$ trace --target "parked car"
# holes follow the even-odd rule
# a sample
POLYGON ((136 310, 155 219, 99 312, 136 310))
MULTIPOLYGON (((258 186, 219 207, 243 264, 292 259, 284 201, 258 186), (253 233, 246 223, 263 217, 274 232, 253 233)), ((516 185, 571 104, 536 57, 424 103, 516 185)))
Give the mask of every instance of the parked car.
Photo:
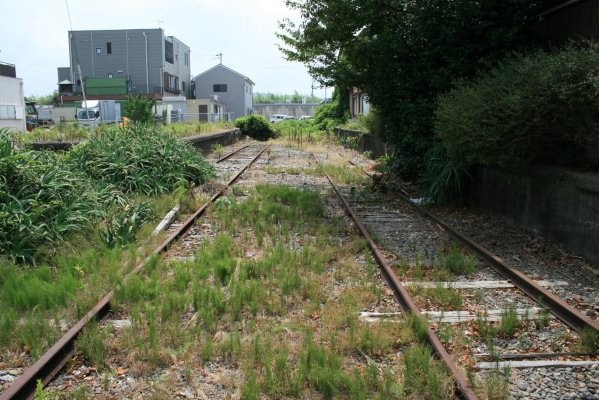
POLYGON ((295 120, 297 119, 293 116, 286 115, 284 118, 284 120, 295 120))
POLYGON ((281 114, 275 114, 270 117, 270 122, 272 123, 276 123, 284 120, 288 116, 281 114))
POLYGON ((306 115, 302 115, 304 116, 300 116, 299 119, 300 120, 308 120, 312 118, 313 117, 306 115))

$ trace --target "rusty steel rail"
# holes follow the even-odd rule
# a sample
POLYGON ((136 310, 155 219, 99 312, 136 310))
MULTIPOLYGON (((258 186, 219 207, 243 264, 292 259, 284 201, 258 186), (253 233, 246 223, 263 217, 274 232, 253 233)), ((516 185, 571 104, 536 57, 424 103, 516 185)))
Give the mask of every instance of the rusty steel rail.
MULTIPOLYGON (((411 298, 407 290, 387 262, 369 233, 361 222, 356 214, 340 191, 335 183, 329 175, 325 173, 326 176, 343 205, 347 214, 351 217, 368 244, 370 249, 380 268, 382 275, 392 290, 398 302, 403 310, 421 316, 420 310, 411 298)), ((427 325, 427 339, 436 354, 444 363, 449 370, 462 397, 467 400, 473 400, 477 399, 476 395, 468 383, 467 379, 455 362, 451 357, 431 327, 427 325)))
POLYGON ((406 195, 399 193, 398 195, 402 200, 410 205, 427 218, 439 226, 455 240, 481 257, 497 272, 509 280, 516 286, 524 292, 533 300, 542 306, 547 308, 558 318, 573 329, 580 333, 585 328, 599 332, 599 324, 584 315, 572 306, 548 290, 542 287, 526 275, 489 250, 487 249, 439 218, 431 212, 414 202, 406 195))
MULTIPOLYGON (((114 290, 106 295, 81 319, 30 367, 5 390, 0 395, 0 400, 25 399, 32 398, 36 388, 37 382, 40 379, 45 387, 64 366, 75 351, 75 342, 79 334, 91 320, 101 320, 110 310, 110 302, 114 295, 114 290)), ((141 271, 152 258, 167 250, 171 244, 182 236, 192 227, 195 220, 204 214, 209 205, 223 195, 228 188, 257 160, 270 145, 267 145, 246 165, 228 181, 226 185, 217 193, 213 195, 209 201, 200 208, 180 227, 157 247, 125 277, 125 282, 128 277, 141 271)))
MULTIPOLYGON (((406 192, 402 191, 398 195, 400 199, 414 208, 425 217, 439 226, 455 240, 478 255, 487 262, 495 271, 509 280, 534 301, 540 305, 547 308, 559 319, 567 325, 578 332, 586 328, 599 332, 599 324, 591 319, 587 317, 557 296, 539 285, 536 282, 495 254, 456 229, 423 207, 411 200, 406 192)), ((361 168, 366 175, 372 178, 371 174, 361 168)), ((357 167, 361 167, 350 160, 349 163, 357 167)))
POLYGON ((219 163, 229 158, 235 154, 248 147, 250 145, 244 145, 238 149, 231 152, 216 160, 216 163, 219 163))

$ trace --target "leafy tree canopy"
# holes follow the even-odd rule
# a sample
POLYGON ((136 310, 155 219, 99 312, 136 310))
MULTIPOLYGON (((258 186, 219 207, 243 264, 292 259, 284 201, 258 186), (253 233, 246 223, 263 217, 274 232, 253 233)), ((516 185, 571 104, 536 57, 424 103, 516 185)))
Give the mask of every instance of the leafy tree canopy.
POLYGON ((278 35, 283 43, 280 48, 287 59, 304 63, 312 75, 322 84, 348 88, 356 86, 368 93, 370 102, 379 110, 383 122, 385 137, 395 146, 397 171, 404 177, 414 178, 422 172, 424 158, 433 141, 433 115, 438 95, 449 90, 457 79, 470 78, 490 68, 508 52, 526 46, 525 28, 536 14, 536 4, 528 0, 393 0, 287 0, 287 6, 301 12, 301 22, 297 25, 289 20, 282 21, 278 35))

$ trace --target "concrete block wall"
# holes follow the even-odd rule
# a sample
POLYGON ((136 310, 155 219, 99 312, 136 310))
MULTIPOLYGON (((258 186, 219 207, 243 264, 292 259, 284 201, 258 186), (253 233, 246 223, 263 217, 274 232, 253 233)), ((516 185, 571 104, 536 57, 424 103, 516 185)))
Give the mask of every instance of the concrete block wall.
POLYGON ((538 233, 544 237, 583 257, 595 264, 599 263, 599 172, 579 172, 557 168, 535 168, 520 174, 511 173, 484 167, 476 171, 468 190, 468 198, 470 203, 492 214, 503 217, 507 222, 538 233))
POLYGON ((273 115, 277 114, 288 115, 298 118, 305 115, 310 116, 314 116, 317 108, 321 104, 296 104, 291 103, 287 104, 253 104, 253 109, 255 114, 261 115, 268 119, 273 115))

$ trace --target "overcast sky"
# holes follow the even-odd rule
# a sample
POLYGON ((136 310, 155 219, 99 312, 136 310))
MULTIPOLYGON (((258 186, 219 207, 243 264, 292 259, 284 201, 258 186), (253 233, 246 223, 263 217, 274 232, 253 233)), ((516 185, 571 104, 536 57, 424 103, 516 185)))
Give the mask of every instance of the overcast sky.
MULTIPOLYGON (((278 40, 274 34, 279 30, 278 22, 287 17, 299 21, 298 14, 288 9, 284 0, 103 0, 96 1, 64 0, 4 1, 0 15, 0 61, 16 65, 17 76, 23 79, 25 95, 46 95, 57 89, 57 67, 69 66, 68 51, 68 32, 70 28, 67 10, 67 1, 73 30, 85 30, 163 28, 166 35, 176 37, 191 47, 191 71, 194 76, 218 64, 217 53, 223 53, 223 64, 250 78, 256 83, 254 92, 292 93, 296 90, 301 94, 311 94, 312 80, 303 64, 286 62, 277 47, 278 40)), ((314 94, 324 98, 324 89, 315 89, 314 94)))

